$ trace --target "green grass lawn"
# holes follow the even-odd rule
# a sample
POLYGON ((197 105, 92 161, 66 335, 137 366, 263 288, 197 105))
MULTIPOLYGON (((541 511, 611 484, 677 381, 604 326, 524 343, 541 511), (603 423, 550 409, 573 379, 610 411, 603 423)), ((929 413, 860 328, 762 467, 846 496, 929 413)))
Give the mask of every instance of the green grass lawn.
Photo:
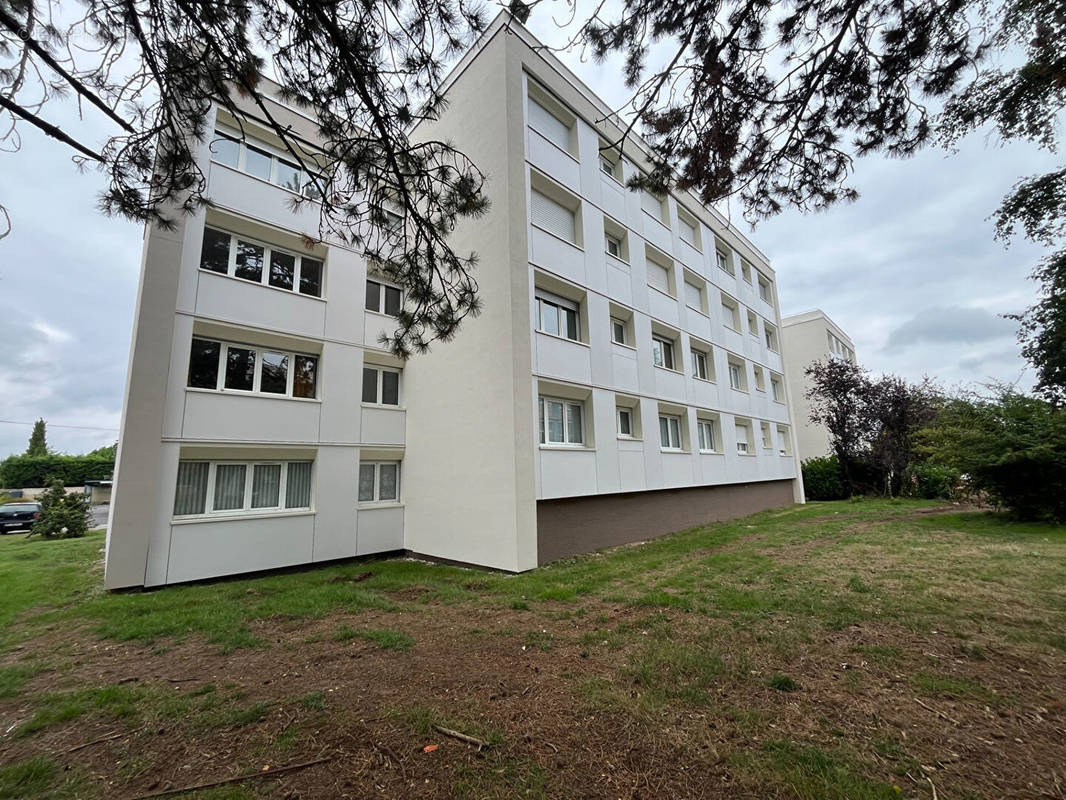
MULTIPOLYGON (((94 720, 108 728, 162 725, 188 739, 238 730, 249 737, 248 761, 288 754, 312 739, 304 726, 346 719, 330 698, 345 682, 321 690, 294 679, 291 698, 244 684, 240 670, 314 650, 329 665, 340 652, 369 653, 394 670, 434 663, 435 652, 511 647, 555 676, 552 691, 564 693, 559 729, 571 729, 574 714, 602 715, 639 732, 657 753, 666 748, 709 770, 724 770, 751 797, 849 798, 930 797, 934 781, 944 797, 995 797, 1002 787, 959 754, 957 771, 925 762, 955 763, 937 749, 933 732, 948 717, 980 739, 984 716, 1062 712, 1016 680, 1018 672, 1062 674, 1066 659, 1066 529, 919 502, 863 501, 808 504, 678 533, 649 543, 566 560, 517 576, 400 560, 361 562, 146 592, 105 593, 101 588, 102 531, 80 540, 46 542, 17 535, 0 538, 0 720, 17 758, 0 766, 0 797, 113 796, 100 771, 119 786, 141 787, 160 755, 135 739, 107 768, 51 747, 52 738, 77 745, 78 725, 94 720), (96 664, 95 643, 125 643, 131 669, 143 671, 198 648, 213 665, 215 679, 177 687, 153 680, 86 684, 96 664), (908 732, 907 720, 897 703, 929 729, 908 732), (707 728, 728 733, 707 741, 707 728)), ((495 743, 491 753, 447 768, 448 789, 435 796, 566 796, 559 765, 522 747, 513 721, 492 717, 471 694, 444 707, 431 691, 398 705, 382 684, 382 708, 372 709, 395 736, 426 737, 434 718, 482 732, 495 743)), ((219 797, 271 797, 281 786, 229 786, 219 797)), ((1012 754, 1009 740, 998 747, 1004 758, 1039 758, 1040 746, 1012 754)), ((1051 780, 1055 764, 1019 764, 1018 769, 1051 780)), ((400 749, 404 781, 421 767, 400 749)))

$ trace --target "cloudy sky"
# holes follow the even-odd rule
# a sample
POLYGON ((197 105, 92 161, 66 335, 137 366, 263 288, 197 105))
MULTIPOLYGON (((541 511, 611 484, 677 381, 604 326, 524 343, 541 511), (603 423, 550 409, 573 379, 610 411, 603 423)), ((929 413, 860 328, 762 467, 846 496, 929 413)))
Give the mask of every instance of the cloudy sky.
MULTIPOLYGON (((988 216, 1018 177, 1051 168, 1053 159, 1029 145, 1002 146, 974 136, 954 156, 933 149, 905 162, 870 157, 859 163, 855 183, 862 195, 858 202, 816 216, 787 213, 748 234, 776 267, 783 314, 821 308, 852 335, 860 361, 873 370, 917 378, 926 373, 951 386, 996 380, 1032 384, 1014 339, 1015 325, 998 315, 1019 311, 1032 302, 1035 287, 1026 277, 1039 257, 1039 250, 1021 241, 1007 250, 993 239, 988 216)), ((137 288, 142 232, 140 226, 101 216, 94 207, 103 182, 97 173, 78 173, 64 147, 25 127, 20 153, 0 153, 0 201, 12 214, 13 232, 0 242, 0 399, 0 456, 24 450, 33 419, 47 418, 50 445, 65 452, 82 452, 116 440, 137 288)), ((564 53, 563 60, 610 104, 623 102, 617 64, 596 65, 564 53)), ((78 120, 71 107, 55 110, 60 125, 91 141, 102 141, 107 129, 96 119, 78 120)), ((559 33, 546 15, 534 16, 530 27, 546 42, 558 41, 559 33)))

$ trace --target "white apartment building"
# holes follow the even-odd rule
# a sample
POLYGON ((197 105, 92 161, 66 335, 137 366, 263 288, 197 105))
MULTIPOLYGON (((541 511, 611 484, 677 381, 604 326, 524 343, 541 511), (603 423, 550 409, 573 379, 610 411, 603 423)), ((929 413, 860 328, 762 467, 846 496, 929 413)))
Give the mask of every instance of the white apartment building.
MULTIPOLYGON (((147 229, 106 556, 107 587, 148 586, 373 554, 403 552, 511 571, 528 570, 555 558, 802 501, 774 273, 764 256, 720 215, 686 194, 658 197, 625 189, 625 182, 645 162, 639 141, 629 142, 622 157, 601 147, 618 132, 605 105, 519 25, 501 14, 451 73, 444 117, 415 131, 415 137, 448 138, 488 175, 489 216, 460 225, 452 239, 457 251, 478 251, 482 315, 466 321, 456 339, 402 363, 376 344, 405 300, 400 289, 372 273, 360 253, 328 240, 306 247, 320 235, 315 208, 293 213, 288 201, 306 182, 249 106, 241 135, 234 121, 218 110, 214 136, 199 152, 214 204, 169 230, 147 229)), ((313 143, 314 122, 279 102, 270 110, 313 143)))
POLYGON ((810 404, 806 397, 808 381, 804 371, 812 362, 833 357, 856 363, 854 345, 850 337, 820 309, 810 311, 781 318, 781 335, 785 356, 785 372, 788 389, 794 407, 799 459, 803 460, 828 455, 831 451, 829 434, 824 427, 809 422, 810 404))

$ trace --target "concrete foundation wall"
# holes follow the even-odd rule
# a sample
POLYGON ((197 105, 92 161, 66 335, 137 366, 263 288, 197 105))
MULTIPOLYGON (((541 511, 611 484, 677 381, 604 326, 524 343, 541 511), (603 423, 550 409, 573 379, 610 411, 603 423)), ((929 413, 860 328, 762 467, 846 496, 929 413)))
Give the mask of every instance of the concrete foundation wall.
POLYGON ((730 520, 768 509, 791 505, 794 500, 792 479, 761 482, 661 490, 538 501, 538 563, 543 564, 553 560, 602 548, 645 540, 699 525, 730 520))

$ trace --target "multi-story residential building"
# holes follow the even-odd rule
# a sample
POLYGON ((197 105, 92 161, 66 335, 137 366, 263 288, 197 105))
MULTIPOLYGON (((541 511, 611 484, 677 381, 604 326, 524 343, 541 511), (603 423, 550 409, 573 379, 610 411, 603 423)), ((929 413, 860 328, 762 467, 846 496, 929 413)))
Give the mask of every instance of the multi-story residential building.
MULTIPOLYGON (((461 224, 451 240, 459 252, 478 251, 482 315, 465 321, 457 338, 402 363, 377 345, 404 300, 401 289, 376 276, 360 253, 328 240, 306 247, 319 233, 314 207, 294 214, 288 202, 305 181, 249 108, 241 126, 218 110, 215 137, 200 152, 214 205, 167 230, 147 230, 107 552, 107 586, 153 585, 397 550, 517 572, 553 559, 803 500, 779 339, 780 323, 774 273, 764 256, 721 216, 685 193, 663 197, 628 190, 624 183, 645 163, 640 141, 627 141, 622 155, 603 146, 620 133, 607 107, 522 27, 501 14, 451 73, 443 118, 415 129, 414 136, 450 139, 488 175, 489 217, 461 224)), ((313 142, 314 123, 278 101, 272 110, 313 142)))
POLYGON ((795 411, 796 435, 800 460, 827 455, 831 450, 829 435, 824 427, 809 422, 810 404, 806 397, 808 381, 804 371, 812 362, 832 357, 856 363, 854 345, 850 337, 820 309, 781 318, 781 336, 785 357, 785 372, 788 390, 795 411))

